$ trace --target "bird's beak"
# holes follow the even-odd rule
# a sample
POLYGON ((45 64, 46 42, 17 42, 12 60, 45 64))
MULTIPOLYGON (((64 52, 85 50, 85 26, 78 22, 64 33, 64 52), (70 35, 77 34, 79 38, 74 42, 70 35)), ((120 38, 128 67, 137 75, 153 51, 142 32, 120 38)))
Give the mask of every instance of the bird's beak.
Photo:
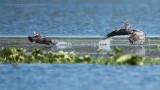
POLYGON ((35 33, 37 32, 33 31, 35 35, 37 34, 35 33))

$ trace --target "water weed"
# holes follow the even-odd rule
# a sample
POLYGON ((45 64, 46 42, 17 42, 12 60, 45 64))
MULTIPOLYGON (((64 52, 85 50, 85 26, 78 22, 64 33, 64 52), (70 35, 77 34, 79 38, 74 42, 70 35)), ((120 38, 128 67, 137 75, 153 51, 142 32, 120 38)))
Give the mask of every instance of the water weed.
MULTIPOLYGON (((51 51, 47 52, 44 50, 40 50, 36 48, 34 49, 33 50, 31 54, 27 54, 27 50, 22 48, 6 48, 2 47, 0 51, 0 63, 14 64, 17 63, 67 63, 65 64, 73 63, 96 64, 104 64, 121 65, 136 65, 153 64, 160 64, 160 60, 159 57, 155 58, 151 57, 144 57, 137 55, 125 54, 127 55, 122 55, 122 52, 120 48, 116 46, 113 47, 114 53, 107 52, 106 58, 91 57, 90 55, 79 56, 74 52, 69 52, 59 51, 58 53, 54 53, 51 51)), ((98 48, 97 53, 98 56, 100 54, 100 50, 98 48)))

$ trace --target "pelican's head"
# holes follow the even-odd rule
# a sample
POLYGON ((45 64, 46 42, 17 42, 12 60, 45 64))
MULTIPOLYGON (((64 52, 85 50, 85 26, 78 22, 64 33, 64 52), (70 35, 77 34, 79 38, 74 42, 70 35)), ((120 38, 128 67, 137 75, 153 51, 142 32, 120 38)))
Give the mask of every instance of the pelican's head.
POLYGON ((34 30, 34 33, 35 35, 40 37, 40 34, 35 32, 34 30))

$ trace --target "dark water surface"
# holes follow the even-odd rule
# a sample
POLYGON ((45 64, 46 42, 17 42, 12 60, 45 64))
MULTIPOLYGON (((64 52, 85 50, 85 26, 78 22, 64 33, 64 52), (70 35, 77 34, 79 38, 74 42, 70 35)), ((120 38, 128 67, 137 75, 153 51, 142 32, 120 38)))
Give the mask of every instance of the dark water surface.
POLYGON ((17 67, 9 64, 0 64, 0 90, 160 90, 160 66, 158 65, 154 65, 134 66, 117 66, 107 65, 87 64, 19 64, 17 67))
POLYGON ((132 25, 131 26, 130 28, 133 28, 141 30, 147 34, 147 36, 160 36, 160 12, 159 14, 160 8, 160 0, 46 0, 1 0, 0 3, 0 36, 24 36, 33 35, 33 31, 37 31, 38 32, 42 35, 49 36, 97 36, 104 35, 112 31, 113 30, 117 29, 126 21, 130 21, 132 25))

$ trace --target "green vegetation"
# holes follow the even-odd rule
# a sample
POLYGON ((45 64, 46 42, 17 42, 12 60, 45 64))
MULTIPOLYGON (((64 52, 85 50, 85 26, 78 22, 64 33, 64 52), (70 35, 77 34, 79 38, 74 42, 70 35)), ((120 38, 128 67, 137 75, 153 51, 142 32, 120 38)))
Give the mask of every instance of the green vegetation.
MULTIPOLYGON (((32 52, 31 54, 27 54, 27 50, 22 48, 1 48, 0 53, 0 63, 14 64, 17 63, 67 63, 65 64, 72 63, 83 63, 88 64, 86 63, 93 64, 104 64, 121 65, 136 65, 153 64, 160 64, 160 58, 144 57, 137 55, 129 55, 131 54, 122 55, 122 52, 120 48, 116 46, 112 49, 116 52, 114 53, 109 53, 109 51, 106 55, 106 58, 104 58, 90 57, 90 55, 80 56, 77 55, 73 52, 66 52, 60 51, 57 53, 53 53, 52 51, 48 52, 41 50, 35 48, 32 52)), ((98 48, 97 52, 99 56, 100 53, 100 50, 98 48)))
POLYGON ((160 49, 160 44, 156 46, 158 47, 156 48, 160 49))

